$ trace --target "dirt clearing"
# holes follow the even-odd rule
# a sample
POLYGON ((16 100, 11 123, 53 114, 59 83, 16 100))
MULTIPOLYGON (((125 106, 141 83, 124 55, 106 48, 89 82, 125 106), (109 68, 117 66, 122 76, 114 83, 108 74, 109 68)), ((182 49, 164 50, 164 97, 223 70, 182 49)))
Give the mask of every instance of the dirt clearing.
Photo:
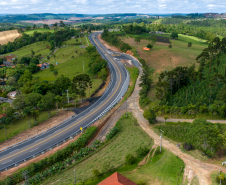
POLYGON ((11 30, 7 31, 4 31, 0 32, 0 45, 3 45, 9 43, 7 42, 12 42, 17 38, 21 37, 22 35, 16 30, 11 30))

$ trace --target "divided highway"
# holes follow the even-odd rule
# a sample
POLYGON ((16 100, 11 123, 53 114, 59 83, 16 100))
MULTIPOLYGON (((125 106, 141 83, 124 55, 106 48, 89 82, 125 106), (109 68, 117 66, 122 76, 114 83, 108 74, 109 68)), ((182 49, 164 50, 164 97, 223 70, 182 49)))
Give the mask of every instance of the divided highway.
MULTIPOLYGON (((107 60, 111 73, 111 79, 107 89, 99 100, 90 107, 78 115, 74 116, 63 124, 45 133, 34 138, 32 138, 18 145, 8 149, 0 152, 0 171, 8 170, 8 169, 18 165, 30 159, 42 154, 61 143, 65 142, 65 140, 75 136, 80 132, 80 127, 86 128, 92 124, 96 120, 102 116, 116 104, 121 98, 127 90, 129 83, 129 75, 127 71, 121 62, 113 57, 114 52, 110 51, 103 45, 99 41, 96 35, 99 33, 94 33, 89 36, 89 38, 92 43, 97 49, 101 56, 107 60)), ((137 61, 131 57, 126 55, 122 54, 122 57, 126 57, 133 61, 135 66, 139 65, 137 61)))

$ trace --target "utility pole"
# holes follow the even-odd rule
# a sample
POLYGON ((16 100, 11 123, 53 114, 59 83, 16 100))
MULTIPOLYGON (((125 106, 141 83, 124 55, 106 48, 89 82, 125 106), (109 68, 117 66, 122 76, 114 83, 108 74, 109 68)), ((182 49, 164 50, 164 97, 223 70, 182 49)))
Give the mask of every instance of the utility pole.
POLYGON ((162 133, 165 132, 160 129, 161 133, 160 137, 161 139, 160 149, 160 153, 161 153, 162 143, 162 133))
POLYGON ((74 173, 75 181, 75 185, 76 185, 76 175, 75 170, 74 168, 74 173))
POLYGON ((84 60, 83 62, 83 72, 84 70, 84 60))
POLYGON ((67 92, 68 103, 69 105, 69 98, 68 91, 70 90, 66 90, 67 92))

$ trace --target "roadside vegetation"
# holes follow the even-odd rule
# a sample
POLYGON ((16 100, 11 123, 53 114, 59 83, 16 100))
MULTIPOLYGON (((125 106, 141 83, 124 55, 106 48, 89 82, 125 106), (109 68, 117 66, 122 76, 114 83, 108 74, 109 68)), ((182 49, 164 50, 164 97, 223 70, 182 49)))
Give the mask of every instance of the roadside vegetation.
MULTIPOLYGON (((57 184, 73 184, 74 180, 74 168, 76 173, 76 179, 78 184, 82 182, 86 185, 95 185, 105 179, 116 171, 135 182, 139 184, 141 183, 148 184, 154 181, 164 184, 174 184, 182 182, 184 165, 183 161, 168 151, 163 149, 161 154, 158 148, 154 156, 147 159, 147 163, 138 168, 138 164, 146 155, 151 148, 153 142, 150 138, 139 126, 136 119, 135 119, 130 112, 126 118, 125 113, 116 124, 116 127, 119 128, 119 131, 113 140, 108 143, 96 153, 77 165, 72 167, 61 174, 56 175, 43 182, 43 184, 48 184, 53 181, 57 184)), ((154 150, 150 153, 152 154, 154 150)))

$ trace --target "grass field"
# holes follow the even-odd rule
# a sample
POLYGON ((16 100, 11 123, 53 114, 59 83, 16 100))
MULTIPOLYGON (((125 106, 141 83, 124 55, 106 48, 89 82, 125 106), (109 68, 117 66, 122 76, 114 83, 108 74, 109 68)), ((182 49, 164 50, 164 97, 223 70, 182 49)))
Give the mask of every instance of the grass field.
MULTIPOLYGON (((176 67, 179 66, 189 66, 196 62, 196 58, 202 51, 206 46, 207 48, 207 43, 203 40, 199 41, 199 39, 195 37, 191 36, 183 35, 179 35, 179 39, 177 40, 171 40, 172 45, 172 49, 169 49, 168 46, 170 44, 157 42, 154 46, 150 51, 143 51, 143 47, 145 47, 149 42, 148 40, 144 40, 142 39, 140 43, 134 43, 133 46, 137 49, 139 57, 140 58, 145 59, 150 67, 155 69, 154 75, 153 77, 154 83, 149 93, 148 92, 148 96, 152 101, 155 100, 155 93, 156 91, 155 86, 155 82, 157 82, 159 74, 163 71, 167 70, 171 70, 176 67), (188 48, 188 42, 192 42, 192 46, 189 50, 188 48)), ((130 37, 122 37, 123 41, 132 45, 132 38, 130 37)), ((157 34, 155 35, 160 36, 169 37, 169 35, 161 35, 157 34)), ((196 66, 198 66, 197 63, 196 66)))
MULTIPOLYGON (((11 124, 13 125, 8 125, 7 128, 7 133, 8 139, 9 139, 14 136, 28 129, 29 129, 29 127, 28 118, 22 118, 18 120, 16 120, 11 124)), ((40 115, 37 123, 40 123, 48 119, 48 112, 41 112, 41 114, 40 115)), ((5 131, 3 127, 0 131, 0 142, 2 142, 6 140, 5 131)), ((32 118, 31 120, 31 124, 32 126, 35 122, 32 118)), ((52 116, 56 114, 58 112, 51 112, 52 116)))
POLYGON ((55 31, 51 29, 39 28, 40 29, 35 29, 26 31, 23 33, 29 34, 27 35, 33 36, 33 32, 37 31, 37 32, 41 33, 48 32, 53 32, 55 31))
POLYGON ((49 47, 50 49, 50 43, 46 41, 42 41, 40 42, 34 43, 23 47, 14 52, 5 54, 6 55, 12 54, 17 56, 19 59, 26 56, 31 56, 31 51, 32 49, 35 53, 35 55, 41 54, 43 57, 47 56, 50 52, 49 47))
MULTIPOLYGON (((74 170, 75 168, 77 182, 83 180, 88 179, 92 177, 92 169, 98 169, 102 173, 117 166, 121 166, 117 171, 126 177, 137 183, 143 180, 147 181, 147 185, 156 184, 176 184, 177 182, 178 172, 180 172, 181 167, 184 168, 184 164, 182 160, 168 151, 163 149, 162 153, 154 156, 152 160, 153 161, 149 160, 147 164, 139 168, 137 166, 140 160, 137 160, 135 164, 123 166, 126 154, 130 153, 136 156, 136 150, 141 146, 146 146, 151 149, 153 142, 147 134, 143 130, 138 124, 136 119, 129 113, 127 119, 124 114, 117 124, 121 127, 120 131, 113 140, 100 151, 79 164, 75 166, 73 166, 69 169, 48 179, 41 184, 46 185, 54 182, 55 185, 72 184, 74 180, 74 170)), ((105 175, 93 180, 85 182, 85 185, 96 185, 104 179, 111 175, 113 173, 107 173, 105 175)), ((182 182, 182 175, 181 175, 178 182, 182 182)))

